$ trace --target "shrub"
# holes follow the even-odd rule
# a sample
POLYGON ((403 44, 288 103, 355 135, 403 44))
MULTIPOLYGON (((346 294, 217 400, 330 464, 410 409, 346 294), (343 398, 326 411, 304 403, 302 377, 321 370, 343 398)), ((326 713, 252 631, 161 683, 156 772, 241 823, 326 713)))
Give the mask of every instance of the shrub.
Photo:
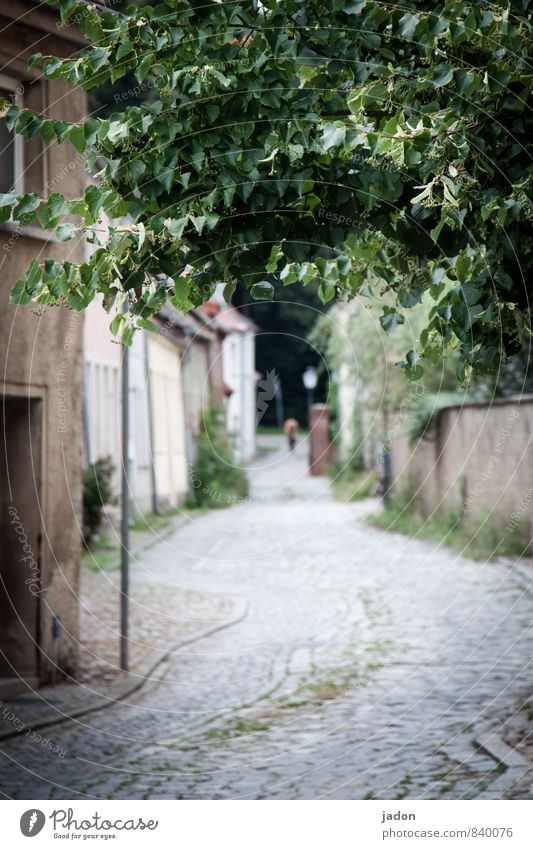
POLYGON ((111 479, 114 472, 114 467, 110 457, 103 457, 92 464, 84 471, 83 490, 83 538, 86 546, 89 547, 102 524, 103 510, 104 505, 110 502, 112 495, 111 479))
POLYGON ((531 541, 517 529, 501 529, 488 507, 480 517, 476 519, 449 507, 442 507, 427 516, 421 511, 420 506, 410 493, 406 491, 393 497, 380 514, 369 516, 369 522, 382 528, 404 534, 411 537, 440 543, 449 546, 459 553, 477 560, 491 560, 498 557, 507 556, 511 557, 531 555, 531 541))
POLYGON ((233 504, 248 495, 248 484, 245 472, 234 464, 230 442, 225 433, 222 413, 215 408, 204 414, 201 431, 198 440, 196 459, 191 470, 191 476, 193 503, 198 506, 223 507, 233 504))
POLYGON ((331 479, 333 489, 336 500, 344 502, 358 501, 375 495, 379 488, 378 480, 374 470, 364 470, 361 455, 354 455, 349 462, 343 465, 337 460, 332 463, 328 469, 328 473, 331 479))

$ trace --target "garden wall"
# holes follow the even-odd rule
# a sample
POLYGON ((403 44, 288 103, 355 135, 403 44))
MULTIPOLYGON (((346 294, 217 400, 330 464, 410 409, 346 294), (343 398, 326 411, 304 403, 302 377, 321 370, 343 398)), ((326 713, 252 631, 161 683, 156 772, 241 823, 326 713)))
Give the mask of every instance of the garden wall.
POLYGON ((523 539, 533 536, 533 395, 479 403, 471 403, 446 408, 439 413, 422 438, 414 440, 404 436, 392 444, 392 464, 393 486, 396 493, 409 492, 426 517, 438 509, 450 509, 475 523, 490 514, 492 524, 499 532, 517 531, 523 539))

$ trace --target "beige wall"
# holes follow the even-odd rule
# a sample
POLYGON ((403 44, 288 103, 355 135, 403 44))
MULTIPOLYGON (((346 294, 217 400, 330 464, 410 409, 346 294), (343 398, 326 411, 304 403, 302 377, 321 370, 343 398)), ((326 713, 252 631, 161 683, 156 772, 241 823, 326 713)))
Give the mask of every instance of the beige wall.
POLYGON ((199 433, 202 423, 202 413, 209 408, 211 400, 211 388, 209 370, 209 342, 197 336, 190 341, 185 350, 182 365, 182 376, 184 391, 184 398, 187 426, 195 436, 199 433))
POLYGON ((394 442, 392 448, 393 478, 396 491, 407 489, 415 494, 417 501, 427 514, 440 507, 449 507, 466 515, 474 522, 484 518, 490 510, 493 523, 501 532, 513 525, 524 537, 533 535, 533 397, 527 396, 521 399, 509 399, 483 404, 474 404, 448 408, 442 411, 425 438, 412 442, 406 436, 394 442))
MULTIPOLYGON (((34 562, 36 612, 28 628, 21 629, 21 639, 27 643, 25 656, 33 661, 29 664, 20 654, 20 669, 15 656, 13 674, 36 675, 42 680, 49 678, 56 657, 61 670, 75 674, 78 651, 78 577, 80 550, 82 474, 82 316, 60 307, 46 309, 39 315, 32 305, 21 307, 8 305, 11 286, 23 275, 32 259, 83 260, 83 247, 79 242, 47 243, 45 234, 39 234, 38 228, 10 232, 6 226, 0 230, 0 357, 4 379, 0 392, 10 403, 9 417, 19 408, 28 423, 27 409, 32 408, 30 427, 6 429, 6 449, 11 461, 2 471, 2 534, 14 531, 5 516, 8 508, 16 510, 23 531, 12 537, 7 560, 0 564, 1 569, 16 568, 25 551, 20 541, 26 533, 34 562), (52 641, 52 616, 61 617, 62 631, 59 641, 52 641)), ((33 148, 27 160, 27 189, 31 180, 40 179, 42 194, 59 191, 72 198, 82 195, 85 181, 83 162, 69 142, 61 146, 53 144, 43 151, 33 148)), ((36 90, 25 67, 30 54, 36 50, 31 13, 4 32, 2 45, 3 73, 23 81, 26 103, 36 90), (7 54, 13 59, 6 68, 7 54)), ((68 91, 60 81, 44 83, 40 92, 51 116, 76 121, 86 113, 85 94, 68 91)), ((41 30, 39 48, 45 53, 54 51, 58 45, 58 37, 48 40, 41 30)), ((28 593, 21 569, 19 592, 28 593)), ((0 599, 0 618, 6 613, 6 598, 0 599)), ((25 615, 22 602, 19 615, 25 615)))
POLYGON ((151 390, 153 419, 154 457, 158 501, 161 508, 176 506, 188 495, 188 476, 183 395, 181 380, 179 347, 159 334, 150 334, 148 338, 151 390))

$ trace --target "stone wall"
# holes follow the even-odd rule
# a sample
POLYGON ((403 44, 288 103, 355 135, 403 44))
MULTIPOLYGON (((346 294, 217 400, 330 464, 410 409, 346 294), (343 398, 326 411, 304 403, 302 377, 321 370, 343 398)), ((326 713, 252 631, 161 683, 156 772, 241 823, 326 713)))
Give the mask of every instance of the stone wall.
POLYGON ((522 538, 533 535, 533 396, 524 396, 485 403, 471 403, 442 410, 423 438, 413 441, 406 437, 396 440, 392 447, 393 485, 396 492, 408 490, 426 515, 440 508, 449 508, 468 517, 474 522, 485 518, 490 510, 492 524, 500 531, 518 529, 522 538))
MULTIPOLYGON (((56 668, 67 674, 75 674, 78 654, 78 589, 81 537, 82 457, 82 315, 60 307, 35 310, 35 305, 13 306, 8 303, 11 286, 24 274, 32 258, 82 261, 85 249, 79 240, 57 243, 35 225, 26 228, 3 226, 0 230, 0 360, 2 364, 2 394, 6 463, 1 464, 1 574, 9 579, 0 598, 0 633, 4 624, 12 633, 0 647, 4 652, 0 677, 19 676, 44 682, 52 677, 56 668)), ((2 21, 2 15, 13 16, 6 6, 0 13, 0 22, 5 23, 2 53, 5 63, 3 73, 20 81, 23 101, 32 106, 36 99, 50 116, 74 122, 86 115, 86 101, 84 93, 67 89, 61 81, 43 81, 25 66, 37 43, 43 53, 72 53, 75 27, 56 28, 57 15, 27 2, 28 11, 20 20, 2 21), (46 26, 54 27, 47 37, 46 26)), ((34 144, 25 150, 24 186, 45 196, 57 190, 70 198, 82 196, 86 178, 83 157, 68 142, 39 149, 34 144)))

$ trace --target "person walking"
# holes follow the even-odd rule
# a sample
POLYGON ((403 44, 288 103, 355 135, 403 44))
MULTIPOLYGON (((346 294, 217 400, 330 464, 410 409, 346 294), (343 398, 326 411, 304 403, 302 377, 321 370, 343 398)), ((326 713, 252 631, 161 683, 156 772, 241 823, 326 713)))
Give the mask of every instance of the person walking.
POLYGON ((293 418, 287 418, 284 423, 283 431, 288 440, 288 445, 290 451, 294 450, 299 429, 299 424, 297 420, 293 418))

